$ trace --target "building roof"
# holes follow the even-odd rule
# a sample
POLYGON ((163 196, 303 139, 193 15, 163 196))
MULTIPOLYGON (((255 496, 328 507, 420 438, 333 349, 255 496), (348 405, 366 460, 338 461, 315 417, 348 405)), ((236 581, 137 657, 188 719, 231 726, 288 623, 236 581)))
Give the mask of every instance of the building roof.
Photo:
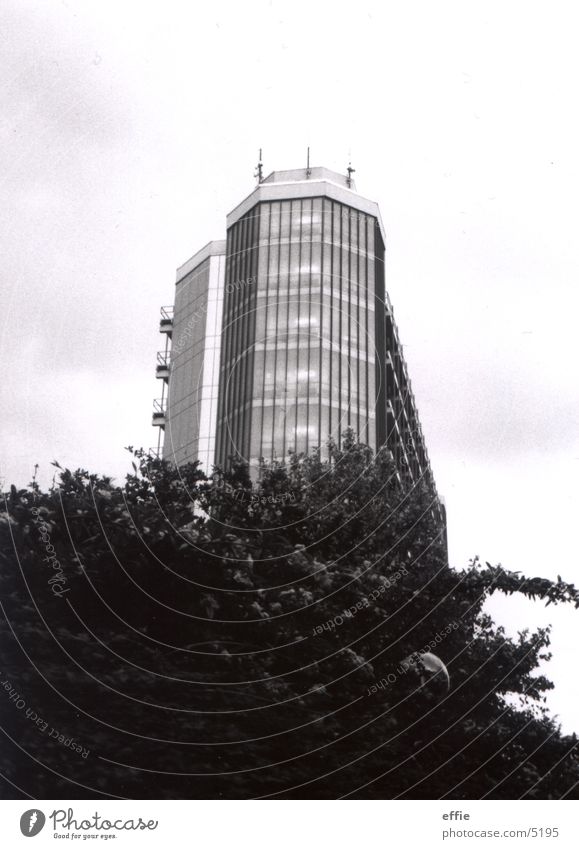
POLYGON ((386 244, 385 231, 377 203, 362 196, 356 191, 354 182, 348 187, 347 176, 322 167, 310 168, 309 177, 305 168, 282 171, 275 171, 270 174, 239 204, 227 215, 227 228, 231 227, 254 206, 261 202, 293 199, 297 198, 325 196, 376 218, 378 222, 384 245, 386 244))
POLYGON ((213 240, 208 243, 177 269, 176 278, 177 283, 209 257, 214 256, 225 255, 226 251, 226 240, 213 240))
POLYGON ((324 180, 346 188, 350 188, 355 191, 356 187, 353 179, 348 183, 348 178, 346 174, 342 174, 323 167, 309 168, 309 177, 306 168, 281 171, 272 171, 261 183, 295 182, 299 182, 307 180, 324 180))

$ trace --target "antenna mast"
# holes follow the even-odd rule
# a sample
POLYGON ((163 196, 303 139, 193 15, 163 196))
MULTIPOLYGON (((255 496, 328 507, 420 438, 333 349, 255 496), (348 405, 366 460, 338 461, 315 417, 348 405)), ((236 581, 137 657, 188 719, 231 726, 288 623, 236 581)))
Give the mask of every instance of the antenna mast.
POLYGON ((310 148, 308 145, 307 150, 307 163, 306 174, 306 178, 309 179, 311 175, 310 160, 310 148))
POLYGON ((352 174, 356 172, 354 171, 357 169, 352 168, 350 160, 347 170, 348 175, 347 178, 347 182, 348 188, 351 188, 352 180, 352 174))
POLYGON ((262 154, 262 150, 260 147, 259 152, 259 159, 254 176, 257 180, 259 185, 263 180, 263 171, 262 154))

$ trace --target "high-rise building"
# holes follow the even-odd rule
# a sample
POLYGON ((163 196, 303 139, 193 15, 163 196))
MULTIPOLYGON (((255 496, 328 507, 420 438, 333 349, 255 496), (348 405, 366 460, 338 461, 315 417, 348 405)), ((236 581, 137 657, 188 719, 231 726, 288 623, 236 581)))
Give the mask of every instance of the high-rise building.
POLYGON ((166 335, 165 350, 158 353, 157 376, 163 381, 162 398, 155 402, 153 422, 165 430, 163 455, 178 465, 194 460, 199 460, 203 469, 210 474, 215 459, 216 422, 224 288, 226 241, 212 241, 199 251, 177 270, 175 305, 161 308, 160 331, 166 335))
POLYGON ((390 450, 402 481, 409 483, 422 479, 436 492, 426 447, 390 301, 385 288, 385 236, 378 205, 357 193, 350 169, 346 176, 321 167, 270 173, 227 217, 227 240, 209 243, 178 270, 174 312, 164 308, 160 329, 173 339, 159 356, 158 374, 163 381, 163 394, 153 418, 165 431, 163 457, 178 464, 199 459, 208 474, 214 463, 226 468, 232 457, 246 462, 255 477, 261 459, 285 459, 289 452, 307 452, 318 446, 323 454, 329 437, 339 441, 348 427, 376 451, 383 446, 390 450))

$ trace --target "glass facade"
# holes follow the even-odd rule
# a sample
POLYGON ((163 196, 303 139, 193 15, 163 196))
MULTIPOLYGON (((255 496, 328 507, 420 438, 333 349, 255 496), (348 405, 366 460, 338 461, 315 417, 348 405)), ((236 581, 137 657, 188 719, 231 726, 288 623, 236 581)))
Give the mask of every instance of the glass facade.
POLYGON ((307 452, 318 446, 324 453, 329 436, 339 440, 345 428, 352 427, 362 440, 376 447, 376 365, 375 312, 376 218, 323 196, 259 203, 228 230, 228 242, 218 424, 218 463, 226 465, 229 457, 236 457, 256 468, 261 457, 282 459, 290 452, 307 452))

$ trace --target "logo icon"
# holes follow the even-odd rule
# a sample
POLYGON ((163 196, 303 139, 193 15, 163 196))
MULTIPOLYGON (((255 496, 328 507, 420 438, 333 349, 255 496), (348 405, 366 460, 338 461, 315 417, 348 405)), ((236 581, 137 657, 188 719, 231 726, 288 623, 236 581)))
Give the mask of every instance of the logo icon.
POLYGON ((29 837, 36 836, 41 831, 45 824, 46 818, 43 812, 38 809, 31 809, 22 814, 20 821, 20 828, 23 835, 29 837))

